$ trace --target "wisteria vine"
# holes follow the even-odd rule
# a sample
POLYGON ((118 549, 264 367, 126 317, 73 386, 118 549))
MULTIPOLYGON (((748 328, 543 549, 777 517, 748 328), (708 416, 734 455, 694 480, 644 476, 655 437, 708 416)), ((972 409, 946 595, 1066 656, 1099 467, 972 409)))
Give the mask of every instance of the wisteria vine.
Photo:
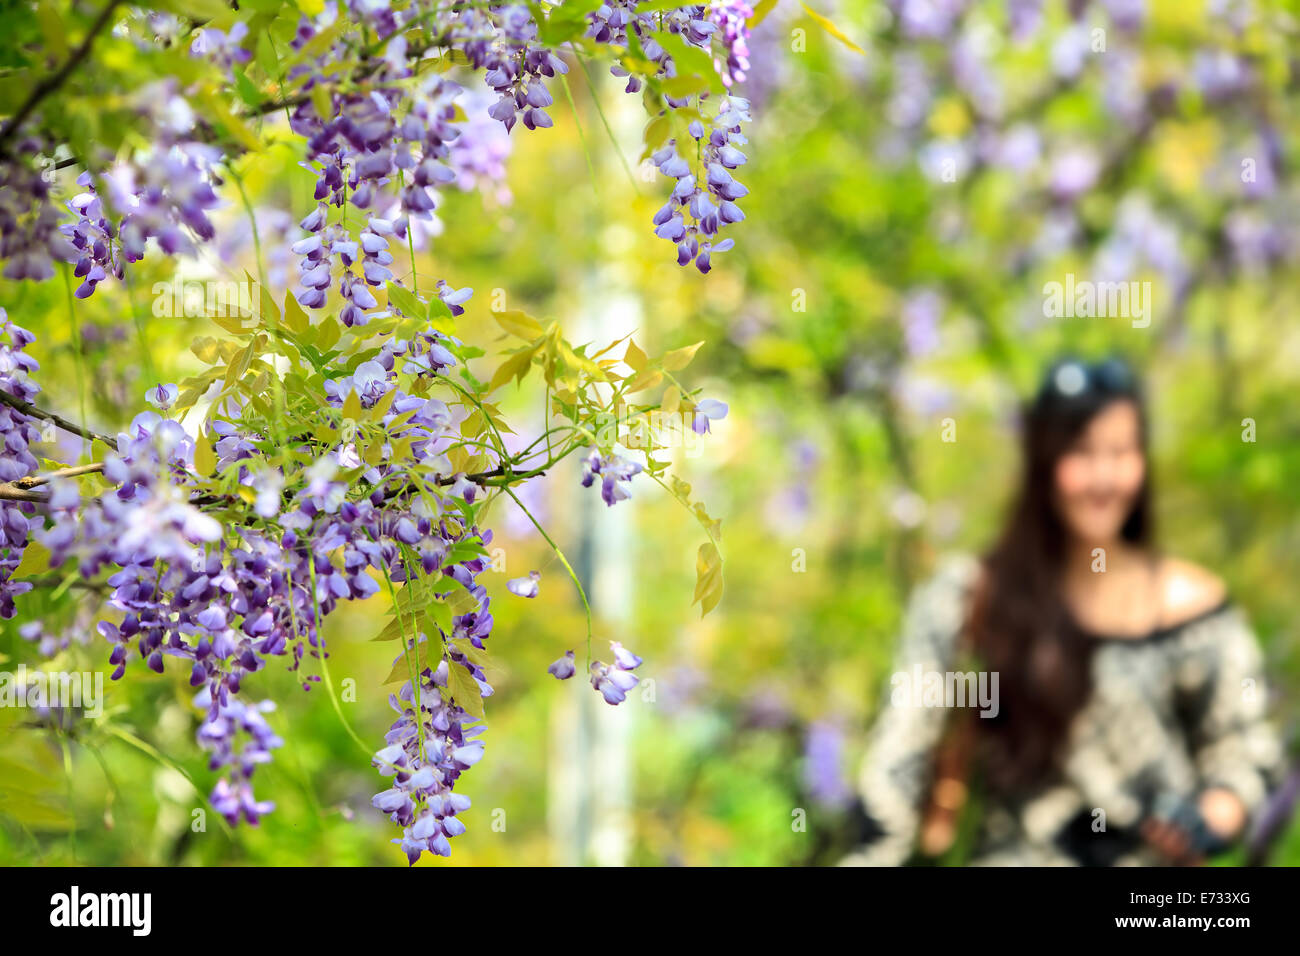
MULTIPOLYGON (((493 533, 478 522, 486 504, 541 476, 573 454, 584 455, 582 485, 598 483, 608 506, 627 498, 633 477, 644 473, 690 509, 709 536, 698 557, 696 599, 707 613, 722 594, 719 524, 669 471, 673 427, 704 433, 727 409, 676 380, 698 345, 653 358, 629 341, 620 359, 565 342, 558 328, 520 312, 493 313, 502 330, 519 342, 485 383, 468 364, 484 355, 453 333, 473 291, 442 279, 421 290, 413 268, 417 232, 429 232, 442 188, 496 187, 504 153, 472 148, 485 119, 509 132, 552 127, 553 89, 576 63, 603 57, 647 107, 646 156, 673 185, 653 231, 675 244, 678 262, 708 273, 713 255, 733 246, 719 231, 739 221, 748 101, 735 93, 748 68, 748 5, 728 2, 667 8, 658 3, 569 3, 550 7, 413 0, 347 0, 295 17, 291 40, 277 50, 265 20, 231 11, 199 21, 122 6, 116 36, 141 51, 176 49, 178 74, 124 98, 138 136, 112 152, 93 141, 63 140, 36 97, 0 126, 0 250, 4 278, 44 281, 65 264, 77 299, 90 299, 101 283, 124 280, 145 255, 188 256, 219 236, 214 220, 240 155, 287 131, 315 178, 313 203, 284 242, 298 263, 296 289, 255 302, 251 322, 218 320, 228 337, 195 340, 205 371, 184 381, 150 386, 145 410, 114 436, 95 433, 40 407, 31 334, 0 313, 0 513, 7 545, 0 559, 0 616, 10 617, 35 586, 85 587, 117 681, 133 666, 165 674, 169 658, 182 660, 203 715, 197 735, 217 779, 209 800, 230 824, 259 822, 275 805, 254 793, 252 777, 282 743, 268 718, 276 704, 248 699, 248 679, 280 658, 308 690, 330 679, 322 627, 339 602, 387 594, 392 619, 377 639, 397 642, 390 702, 397 716, 370 762, 392 785, 371 801, 402 830, 396 842, 412 865, 426 852, 447 856, 469 802, 457 779, 482 758, 493 614, 484 583, 493 533), (509 451, 492 391, 537 369, 559 414, 523 451, 509 451), (60 466, 51 429, 82 438, 82 464, 60 466), (458 80, 481 73, 485 93, 468 93, 458 80), (630 396, 661 386, 664 397, 639 404, 630 396), (620 443, 638 428, 637 454, 620 443)), ((593 658, 591 614, 582 583, 544 530, 587 610, 586 665, 592 688, 613 705, 637 685, 641 657, 612 640, 608 663, 593 658)), ((41 622, 22 634, 52 653, 74 640, 41 622)), ((71 58, 85 57, 119 5, 112 3, 71 58)), ((549 670, 561 681, 577 673, 571 648, 549 670)), ((539 593, 536 572, 507 586, 525 599, 539 593)))

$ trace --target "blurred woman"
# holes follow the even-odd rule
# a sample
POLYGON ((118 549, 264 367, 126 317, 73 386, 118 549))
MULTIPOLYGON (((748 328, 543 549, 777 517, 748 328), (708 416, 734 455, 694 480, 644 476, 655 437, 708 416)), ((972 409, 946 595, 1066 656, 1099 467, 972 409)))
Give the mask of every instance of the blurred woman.
POLYGON ((1191 865, 1231 846, 1274 781, 1281 758, 1280 742, 1267 721, 1260 649, 1244 616, 1211 571, 1161 553, 1154 547, 1145 410, 1136 380, 1125 364, 1113 358, 1096 365, 1069 359, 1052 366, 1023 418, 1023 479, 1005 531, 987 556, 951 558, 910 600, 894 679, 895 693, 873 729, 859 780, 869 826, 868 842, 844 863, 900 864, 919 851, 937 857, 952 845, 969 796, 979 794, 972 863, 991 865, 1191 865), (981 670, 996 699, 984 708, 952 692, 958 675, 981 670), (902 693, 923 674, 935 691, 924 698, 902 693))

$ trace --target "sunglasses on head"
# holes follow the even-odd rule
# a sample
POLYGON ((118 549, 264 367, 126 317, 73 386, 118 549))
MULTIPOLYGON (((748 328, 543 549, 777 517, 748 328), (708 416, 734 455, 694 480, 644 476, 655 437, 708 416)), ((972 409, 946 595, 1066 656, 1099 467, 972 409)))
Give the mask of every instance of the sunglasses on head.
POLYGON ((1110 358, 1092 363, 1071 359, 1059 362, 1050 369, 1040 390, 1039 398, 1072 399, 1090 395, 1127 395, 1136 392, 1136 377, 1127 363, 1118 358, 1110 358))

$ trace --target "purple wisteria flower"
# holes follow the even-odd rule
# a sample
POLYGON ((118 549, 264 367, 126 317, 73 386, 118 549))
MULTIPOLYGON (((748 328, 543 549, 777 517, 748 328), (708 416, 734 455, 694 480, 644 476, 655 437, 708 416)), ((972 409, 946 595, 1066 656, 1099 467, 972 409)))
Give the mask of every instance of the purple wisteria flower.
POLYGON ((601 479, 601 495, 608 507, 619 501, 629 498, 631 494, 620 484, 628 482, 643 469, 642 465, 613 453, 603 456, 595 452, 583 462, 583 487, 591 487, 598 475, 601 479))
POLYGON ((161 384, 148 390, 145 395, 146 402, 163 412, 176 402, 178 394, 178 386, 174 384, 161 384))
POLYGON ((451 666, 468 670, 482 697, 492 693, 478 668, 462 655, 454 651, 434 669, 425 669, 420 676, 418 703, 410 681, 406 682, 399 693, 390 696, 390 704, 400 715, 385 737, 386 746, 376 753, 373 763, 382 776, 394 777, 394 787, 376 794, 371 803, 404 829, 402 838, 394 839, 413 865, 425 851, 442 856, 450 856, 449 839, 465 832, 465 825, 455 816, 472 805, 469 798, 452 790, 460 774, 481 760, 484 753, 483 743, 475 738, 485 729, 453 699, 444 699, 451 666))
MULTIPOLYGON (((11 619, 15 614, 14 598, 33 589, 31 583, 13 581, 12 577, 23 557, 31 530, 40 526, 35 504, 4 499, 0 504, 0 529, 7 549, 0 561, 0 618, 11 619)), ((5 310, 0 307, 0 391, 24 402, 32 403, 41 389, 29 376, 39 368, 37 361, 24 350, 35 340, 33 335, 10 320, 5 310)), ((11 482, 35 473, 40 463, 30 449, 42 439, 41 432, 33 418, 6 404, 0 404, 0 481, 11 482)))
POLYGON ((703 399, 696 403, 695 409, 692 421, 692 430, 702 435, 710 432, 710 422, 723 419, 728 414, 728 407, 725 403, 711 399, 703 399))
POLYGON ((630 672, 641 665, 642 659, 622 646, 620 642, 609 642, 615 656, 615 664, 611 666, 600 661, 593 661, 590 668, 592 685, 603 697, 608 704, 615 705, 624 701, 628 692, 639 683, 638 678, 630 672))
POLYGON ((558 680, 566 680, 572 677, 576 671, 574 650, 568 650, 564 656, 558 659, 548 667, 548 672, 558 680))
POLYGON ((507 588, 511 593, 524 598, 535 598, 539 592, 540 573, 534 569, 525 577, 513 579, 507 582, 507 588))
MULTIPOLYGON (((446 839, 464 830, 453 814, 469 802, 450 791, 458 773, 476 762, 482 751, 456 697, 470 686, 480 698, 493 693, 481 669, 465 655, 482 646, 493 626, 489 595, 476 578, 487 566, 485 555, 492 533, 450 518, 455 485, 441 501, 388 496, 382 484, 395 467, 385 459, 364 471, 362 485, 343 481, 353 443, 344 441, 301 469, 295 495, 285 496, 286 475, 263 461, 257 436, 218 416, 210 426, 220 470, 254 491, 254 512, 262 521, 225 527, 195 504, 194 442, 178 423, 151 411, 138 414, 103 460, 103 474, 114 488, 83 500, 71 478, 52 479, 43 522, 28 501, 0 503, 10 547, 3 566, 11 574, 31 532, 49 551, 54 569, 71 561, 87 581, 106 573, 113 620, 100 620, 92 629, 111 644, 112 679, 121 679, 132 657, 161 674, 169 658, 183 660, 205 715, 198 740, 212 754, 211 769, 226 771, 212 793, 212 805, 230 821, 255 823, 273 808, 253 795, 251 776, 281 742, 264 719, 270 704, 248 705, 238 696, 246 679, 280 656, 296 671, 305 657, 325 654, 319 623, 343 600, 363 599, 379 591, 374 570, 401 584, 426 575, 450 577, 469 598, 438 639, 445 656, 430 664, 420 705, 434 730, 447 738, 442 757, 415 747, 417 804, 425 811, 404 824, 407 852, 420 840, 434 852, 444 852, 446 839), (469 680, 448 683, 449 667, 463 669, 469 680), (435 834, 428 819, 441 820, 435 834)), ((432 331, 406 341, 388 340, 376 356, 326 384, 331 404, 339 408, 355 388, 366 406, 395 391, 382 422, 394 439, 409 440, 412 456, 440 475, 451 476, 444 452, 457 439, 459 422, 442 401, 410 394, 399 385, 398 366, 418 383, 455 361, 446 345, 459 344, 432 331)), ((39 389, 27 376, 37 365, 23 350, 32 336, 4 319, 5 346, 0 346, 0 389, 29 401, 39 389)), ((34 472, 38 463, 25 446, 41 437, 27 417, 0 404, 0 420, 8 435, 0 468, 11 480, 34 472)), ((176 385, 151 388, 146 396, 165 409, 175 403, 176 385)), ((10 582, 2 577, 4 608, 31 585, 10 582)), ((30 628, 23 636, 49 647, 58 642, 42 631, 30 628)), ((302 680, 307 690, 319 679, 314 676, 302 680)))

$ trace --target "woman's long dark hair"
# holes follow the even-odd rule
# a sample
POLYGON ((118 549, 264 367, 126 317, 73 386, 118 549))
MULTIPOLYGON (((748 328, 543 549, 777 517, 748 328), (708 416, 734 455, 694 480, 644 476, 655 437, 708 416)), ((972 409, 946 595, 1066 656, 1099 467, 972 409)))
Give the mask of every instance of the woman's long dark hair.
MULTIPOLYGON (((977 720, 985 781, 996 790, 1016 792, 1043 780, 1053 769, 1069 724, 1091 693, 1091 652, 1093 644, 1067 611, 1061 590, 1068 538, 1054 500, 1056 464, 1101 410, 1118 401, 1133 401, 1139 413, 1142 453, 1147 454, 1147 429, 1144 405, 1136 380, 1126 365, 1114 358, 1093 366, 1071 359, 1052 365, 1034 399, 1024 409, 1022 427, 1023 471, 1019 491, 1003 534, 983 561, 985 572, 972 604, 967 634, 984 667, 999 674, 1000 711, 995 718, 977 720)), ((1124 541, 1147 546, 1153 537, 1150 478, 1146 478, 1120 533, 1124 541)))

